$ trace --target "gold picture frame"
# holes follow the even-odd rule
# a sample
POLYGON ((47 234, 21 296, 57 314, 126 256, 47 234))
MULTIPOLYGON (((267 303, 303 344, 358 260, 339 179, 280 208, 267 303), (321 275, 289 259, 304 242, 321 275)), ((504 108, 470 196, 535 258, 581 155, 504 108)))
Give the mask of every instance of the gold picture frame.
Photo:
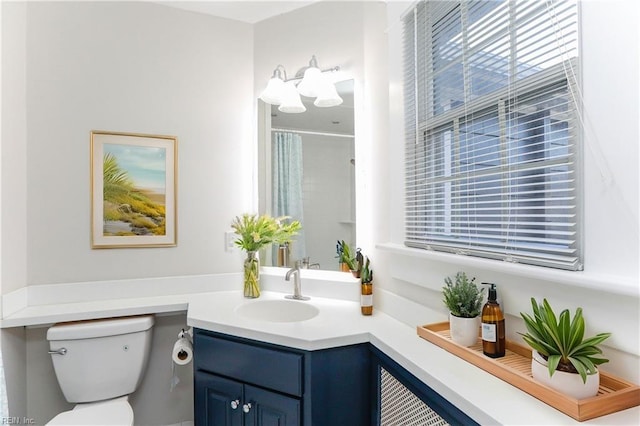
POLYGON ((99 131, 91 131, 90 163, 91 167, 91 248, 170 247, 177 245, 177 137, 171 136, 99 131))

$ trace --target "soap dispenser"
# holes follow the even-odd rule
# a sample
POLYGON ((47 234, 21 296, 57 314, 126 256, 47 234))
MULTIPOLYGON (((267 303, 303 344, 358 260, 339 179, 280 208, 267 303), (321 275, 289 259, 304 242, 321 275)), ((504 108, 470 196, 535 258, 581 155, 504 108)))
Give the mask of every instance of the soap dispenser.
POLYGON ((503 313, 497 301, 497 296, 496 285, 492 283, 482 283, 490 286, 487 303, 483 307, 481 317, 481 327, 483 354, 492 358, 497 358, 505 356, 505 322, 503 313))

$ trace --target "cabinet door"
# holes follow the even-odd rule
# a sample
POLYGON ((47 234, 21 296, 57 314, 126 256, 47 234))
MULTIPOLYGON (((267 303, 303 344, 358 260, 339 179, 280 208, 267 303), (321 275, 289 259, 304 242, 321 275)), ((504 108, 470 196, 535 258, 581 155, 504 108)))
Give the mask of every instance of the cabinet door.
POLYGON ((250 386, 246 384, 244 390, 245 403, 251 404, 245 415, 245 426, 300 426, 300 402, 298 399, 289 397, 279 394, 250 386))
POLYGON ((194 400, 195 412, 194 414, 196 426, 242 426, 242 398, 243 384, 217 376, 201 372, 196 372, 194 385, 195 391, 194 400))
POLYGON ((403 425, 412 426, 433 425, 442 426, 446 425, 459 426, 477 426, 478 424, 463 412, 401 366, 372 345, 371 349, 373 357, 372 368, 374 376, 374 392, 373 399, 378 406, 374 408, 377 414, 372 425, 383 426, 389 424, 397 424, 400 418, 403 425))

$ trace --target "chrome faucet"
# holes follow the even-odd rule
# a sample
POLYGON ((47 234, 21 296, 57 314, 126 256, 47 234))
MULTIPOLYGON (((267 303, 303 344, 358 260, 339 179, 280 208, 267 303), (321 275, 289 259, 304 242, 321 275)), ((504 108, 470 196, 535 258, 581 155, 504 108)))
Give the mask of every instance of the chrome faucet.
POLYGON ((309 300, 311 297, 302 296, 301 291, 301 285, 300 272, 302 265, 302 261, 298 259, 295 263, 295 266, 286 272, 285 279, 286 281, 290 281, 292 275, 294 275, 294 288, 293 295, 288 295, 284 297, 288 299, 301 300, 309 300))
POLYGON ((310 257, 304 257, 302 261, 302 268, 305 269, 320 269, 320 264, 318 263, 310 263, 310 257))

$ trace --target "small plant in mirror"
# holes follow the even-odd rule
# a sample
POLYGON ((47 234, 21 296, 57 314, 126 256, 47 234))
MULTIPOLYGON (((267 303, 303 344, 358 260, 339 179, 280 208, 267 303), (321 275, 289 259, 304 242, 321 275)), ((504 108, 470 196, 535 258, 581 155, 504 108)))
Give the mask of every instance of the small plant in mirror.
POLYGON ((341 269, 347 272, 352 271, 358 271, 358 265, 356 257, 351 248, 344 240, 337 240, 336 250, 338 261, 342 268, 347 268, 345 269, 341 269))

